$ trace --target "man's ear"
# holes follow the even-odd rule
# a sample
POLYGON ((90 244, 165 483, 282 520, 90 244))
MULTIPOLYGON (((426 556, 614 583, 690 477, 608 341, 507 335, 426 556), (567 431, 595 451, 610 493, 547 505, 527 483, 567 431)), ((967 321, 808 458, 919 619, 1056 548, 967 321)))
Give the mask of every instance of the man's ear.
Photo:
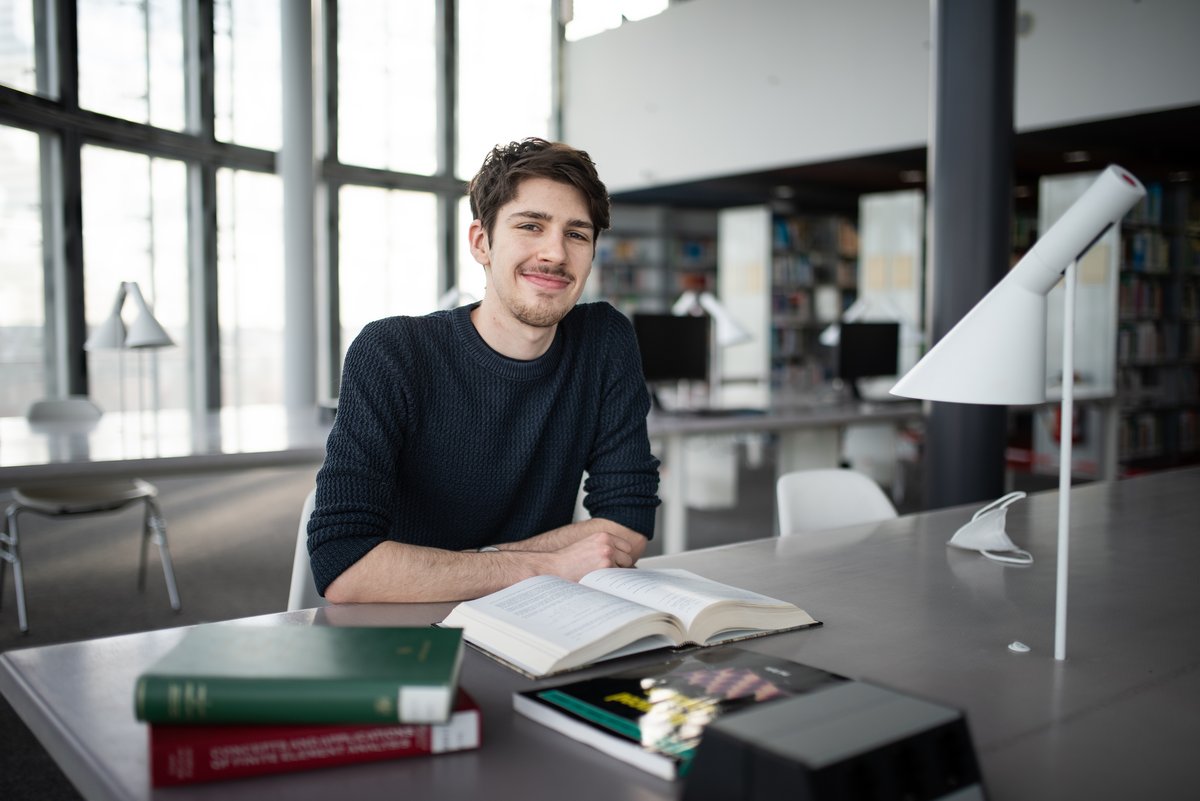
POLYGON ((480 219, 476 219, 471 222, 468 232, 469 245, 473 257, 477 262, 485 267, 490 267, 490 244, 487 233, 480 219))

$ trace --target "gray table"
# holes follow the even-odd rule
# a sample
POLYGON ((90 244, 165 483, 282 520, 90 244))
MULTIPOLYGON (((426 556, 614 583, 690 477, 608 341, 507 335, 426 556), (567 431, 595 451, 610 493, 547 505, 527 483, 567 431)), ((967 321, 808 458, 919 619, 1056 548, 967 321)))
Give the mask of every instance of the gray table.
MULTIPOLYGON (((1193 571, 1200 555, 1197 521, 1200 468, 1074 489, 1070 620, 1065 663, 1052 660, 1057 493, 1038 494, 1010 508, 1007 530, 1036 557, 1030 568, 1005 567, 944 545, 972 509, 950 509, 830 532, 746 543, 645 560, 647 565, 681 567, 796 602, 826 623, 822 628, 754 640, 750 647, 957 706, 966 712, 992 799, 1107 799, 1195 797, 1194 752, 1200 733, 1200 588, 1193 571), (1033 649, 1022 656, 1006 649, 1016 639, 1033 649)), ((485 747, 474 752, 175 789, 152 795, 148 786, 145 730, 131 717, 132 687, 136 674, 179 639, 180 630, 166 630, 0 654, 0 689, 84 795, 91 799, 196 798, 475 798, 669 799, 678 797, 682 785, 667 783, 512 714, 510 693, 534 684, 477 653, 468 653, 461 682, 482 703, 485 747)), ((302 611, 249 619, 255 625, 359 624, 419 624, 442 618, 447 605, 364 605, 302 611)))
POLYGON ((664 460, 666 467, 662 488, 662 530, 663 554, 674 554, 687 550, 686 511, 687 482, 685 445, 688 438, 737 434, 773 434, 779 437, 777 468, 780 473, 790 470, 840 466, 842 434, 847 427, 883 424, 897 426, 922 419, 923 411, 921 403, 901 401, 821 403, 771 402, 760 414, 701 414, 652 412, 647 420, 650 439, 664 441, 664 460))

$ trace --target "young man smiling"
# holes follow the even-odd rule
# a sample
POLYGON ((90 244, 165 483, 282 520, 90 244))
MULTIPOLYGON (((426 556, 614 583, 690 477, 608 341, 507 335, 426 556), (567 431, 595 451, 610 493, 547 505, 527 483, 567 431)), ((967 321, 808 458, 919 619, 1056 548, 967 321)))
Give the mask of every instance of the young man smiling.
POLYGON ((653 533, 659 465, 650 452, 645 420, 649 404, 631 324, 607 303, 577 304, 589 276, 598 235, 609 226, 609 197, 587 154, 563 144, 529 139, 493 149, 471 184, 470 250, 487 274, 485 297, 481 303, 417 318, 391 317, 366 326, 347 351, 335 422, 318 479, 316 505, 309 524, 309 548, 316 587, 332 602, 449 601, 477 597, 534 575, 551 574, 574 580, 596 568, 633 566, 653 533), (589 521, 572 522, 577 491, 585 470, 589 521))

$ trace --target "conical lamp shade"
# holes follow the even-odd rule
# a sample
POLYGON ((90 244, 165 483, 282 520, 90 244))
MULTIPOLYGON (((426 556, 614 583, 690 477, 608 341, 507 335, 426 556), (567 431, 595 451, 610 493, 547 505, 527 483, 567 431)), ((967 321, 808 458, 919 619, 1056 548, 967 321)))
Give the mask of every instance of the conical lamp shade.
POLYGON ((136 282, 128 282, 128 293, 135 303, 137 315, 130 327, 125 338, 125 348, 149 348, 174 346, 174 342, 153 315, 144 299, 136 282))
POLYGON ((119 287, 112 310, 107 318, 98 326, 94 329, 84 344, 84 349, 88 351, 107 349, 122 349, 125 344, 126 332, 124 323, 121 317, 121 312, 126 293, 125 286, 123 282, 119 287))
POLYGON ((710 292, 704 292, 699 295, 699 305, 714 319, 716 326, 716 337, 718 344, 724 347, 746 343, 752 340, 750 333, 736 321, 723 305, 710 292))
POLYGON ((947 402, 1010 405, 1034 404, 1045 401, 1045 367, 1046 295, 1032 292, 1012 282, 1001 282, 948 333, 892 388, 891 393, 904 397, 947 402))

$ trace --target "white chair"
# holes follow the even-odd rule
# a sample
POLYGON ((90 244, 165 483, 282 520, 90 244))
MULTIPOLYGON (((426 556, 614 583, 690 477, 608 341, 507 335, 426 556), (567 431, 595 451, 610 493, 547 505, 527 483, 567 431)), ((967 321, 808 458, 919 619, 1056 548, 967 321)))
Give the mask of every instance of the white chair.
POLYGON ((836 528, 884 520, 897 517, 897 512, 891 501, 878 484, 866 475, 850 469, 814 469, 786 473, 777 479, 777 507, 781 537, 803 532, 836 528))
POLYGON ((318 593, 312 574, 307 543, 307 525, 315 504, 315 496, 316 492, 315 488, 307 494, 303 505, 298 527, 287 610, 306 609, 329 605, 327 601, 318 593))
MULTIPOLYGON (((28 632, 18 521, 21 512, 31 512, 50 517, 116 511, 138 501, 144 503, 144 510, 138 579, 138 590, 144 592, 148 545, 153 542, 159 551, 171 607, 177 612, 181 606, 166 535, 165 521, 157 501, 156 486, 140 479, 134 479, 86 480, 64 483, 12 488, 12 500, 5 514, 5 529, 0 535, 0 559, 12 565, 20 631, 28 632)), ((77 437, 84 434, 98 422, 104 412, 87 397, 76 396, 60 399, 48 399, 35 402, 26 415, 30 425, 52 437, 77 437)), ((2 587, 5 567, 0 564, 0 591, 2 587)))

